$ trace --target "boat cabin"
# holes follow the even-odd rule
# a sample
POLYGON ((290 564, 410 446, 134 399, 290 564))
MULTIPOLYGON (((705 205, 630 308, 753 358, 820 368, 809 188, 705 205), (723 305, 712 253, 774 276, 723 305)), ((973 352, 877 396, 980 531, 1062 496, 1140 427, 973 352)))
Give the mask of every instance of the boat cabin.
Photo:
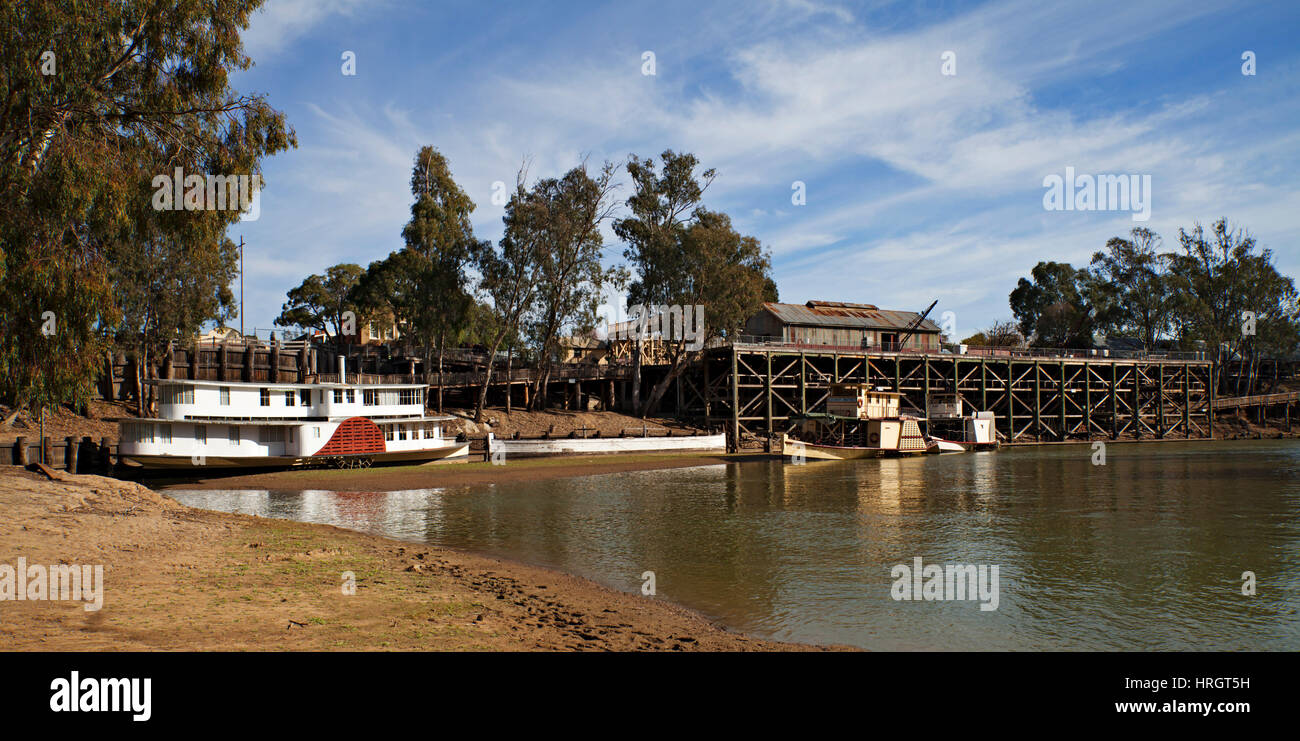
POLYGON ((899 417, 901 394, 896 392, 873 390, 866 384, 832 384, 827 401, 826 413, 834 416, 851 417, 863 419, 894 419, 899 417))

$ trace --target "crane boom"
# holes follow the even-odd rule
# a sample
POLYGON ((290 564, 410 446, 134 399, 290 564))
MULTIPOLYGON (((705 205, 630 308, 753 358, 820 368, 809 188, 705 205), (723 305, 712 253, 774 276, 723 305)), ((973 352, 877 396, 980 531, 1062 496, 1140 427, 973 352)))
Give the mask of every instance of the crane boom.
POLYGON ((934 300, 927 309, 905 328, 904 333, 897 343, 900 349, 904 346, 908 339, 913 335, 936 305, 939 300, 934 300))

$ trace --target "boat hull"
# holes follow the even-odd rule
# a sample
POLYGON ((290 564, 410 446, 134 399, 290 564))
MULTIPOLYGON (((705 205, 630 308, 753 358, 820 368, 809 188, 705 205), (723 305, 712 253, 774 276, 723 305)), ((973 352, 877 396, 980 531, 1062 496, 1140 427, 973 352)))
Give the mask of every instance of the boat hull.
POLYGON ((506 458, 557 455, 578 455, 646 452, 722 452, 726 449, 726 434, 667 437, 642 437, 564 438, 520 440, 501 439, 489 434, 488 444, 490 452, 504 454, 506 458))
MULTIPOLYGON (((298 457, 294 456, 213 456, 197 458, 187 456, 126 454, 122 456, 122 462, 130 466, 149 469, 169 469, 173 470, 215 468, 286 468, 326 462, 331 456, 298 457)), ((415 463, 468 457, 469 443, 462 443, 431 449, 372 453, 361 456, 375 463, 415 463)))
POLYGON ((783 456, 792 460, 852 460, 876 458, 915 456, 925 454, 923 450, 907 451, 895 449, 820 445, 792 440, 786 437, 783 442, 783 456))

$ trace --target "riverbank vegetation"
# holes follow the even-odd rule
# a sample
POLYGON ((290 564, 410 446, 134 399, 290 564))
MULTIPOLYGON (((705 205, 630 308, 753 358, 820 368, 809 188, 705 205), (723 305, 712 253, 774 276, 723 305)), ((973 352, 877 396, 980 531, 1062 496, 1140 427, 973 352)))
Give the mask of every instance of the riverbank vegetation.
POLYGON ((1246 389, 1252 388, 1253 371, 1261 358, 1293 358, 1300 349, 1300 304, 1293 279, 1278 272, 1272 249, 1262 248, 1246 228, 1233 226, 1223 217, 1207 229, 1199 223, 1179 230, 1177 248, 1163 252, 1162 236, 1144 227, 1134 228, 1128 236, 1111 238, 1086 267, 1077 268, 1068 263, 1040 260, 1008 296, 1014 320, 996 322, 993 326, 962 341, 969 344, 1003 347, 1035 346, 1084 349, 1109 345, 1138 350, 1200 350, 1221 363, 1236 360, 1247 364, 1246 389))

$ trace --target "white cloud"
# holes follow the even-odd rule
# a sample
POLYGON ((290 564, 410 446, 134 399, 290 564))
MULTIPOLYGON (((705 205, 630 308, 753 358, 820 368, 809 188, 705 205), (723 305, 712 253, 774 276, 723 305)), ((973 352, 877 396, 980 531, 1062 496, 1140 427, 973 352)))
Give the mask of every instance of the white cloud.
POLYGON ((373 10, 386 3, 382 0, 271 0, 251 17, 249 27, 242 35, 245 51, 255 62, 267 59, 282 52, 317 26, 333 16, 350 16, 360 9, 373 10))

